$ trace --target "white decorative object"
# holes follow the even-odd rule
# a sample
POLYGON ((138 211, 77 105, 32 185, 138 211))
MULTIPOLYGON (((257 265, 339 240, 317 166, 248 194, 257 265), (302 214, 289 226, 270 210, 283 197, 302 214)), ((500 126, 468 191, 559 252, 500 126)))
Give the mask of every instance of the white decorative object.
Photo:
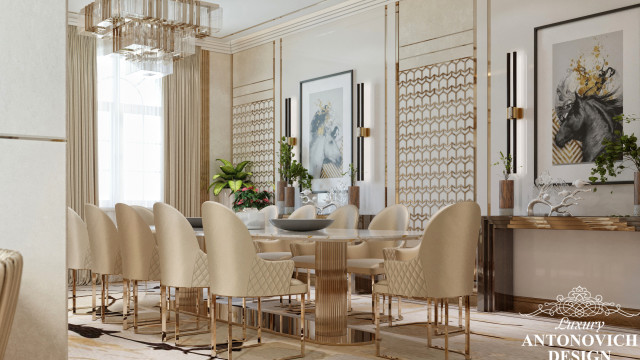
POLYGON ((240 212, 236 212, 236 214, 243 222, 249 230, 253 230, 262 229, 265 227, 265 218, 264 213, 259 212, 256 208, 247 208, 240 212))
POLYGON ((562 200, 554 206, 550 192, 562 184, 562 182, 555 181, 546 173, 536 179, 536 184, 539 188, 538 196, 529 203, 527 211, 528 216, 534 216, 533 208, 537 204, 542 204, 548 206, 550 209, 547 216, 551 216, 555 213, 560 216, 573 216, 568 210, 568 208, 574 205, 578 205, 578 201, 583 199, 576 195, 582 192, 591 192, 592 188, 586 188, 586 186, 590 185, 590 182, 581 179, 575 180, 572 184, 576 190, 564 189, 556 193, 557 195, 562 200))

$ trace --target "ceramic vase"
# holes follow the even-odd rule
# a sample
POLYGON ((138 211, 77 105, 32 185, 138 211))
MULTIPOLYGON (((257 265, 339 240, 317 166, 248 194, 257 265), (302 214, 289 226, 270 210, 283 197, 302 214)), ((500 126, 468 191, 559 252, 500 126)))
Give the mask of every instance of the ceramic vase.
POLYGON ((349 186, 348 189, 348 193, 349 203, 350 205, 354 205, 358 208, 359 208, 360 200, 360 195, 359 191, 360 187, 358 186, 349 186))
POLYGON ((281 180, 277 182, 277 184, 276 205, 278 209, 278 214, 282 216, 285 212, 285 189, 287 186, 287 182, 282 180, 281 180))
POLYGON ((295 188, 292 186, 287 186, 286 188, 285 186, 284 209, 284 213, 288 215, 292 213, 295 209, 296 196, 295 195, 295 188))

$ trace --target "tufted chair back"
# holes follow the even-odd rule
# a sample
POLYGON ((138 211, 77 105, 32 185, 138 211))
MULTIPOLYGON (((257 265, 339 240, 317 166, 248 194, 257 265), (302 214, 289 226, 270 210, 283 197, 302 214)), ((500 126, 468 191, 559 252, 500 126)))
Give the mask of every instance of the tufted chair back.
POLYGON ((326 218, 335 220, 328 228, 337 229, 356 229, 358 225, 359 216, 359 212, 357 207, 353 205, 346 205, 337 209, 326 218))
POLYGON ((74 210, 70 208, 67 208, 67 243, 66 247, 67 261, 67 268, 72 269, 92 269, 91 253, 91 249, 89 241, 89 237, 86 224, 74 210))
POLYGON ((470 295, 473 289, 474 271, 477 246, 481 224, 480 206, 474 202, 460 202, 443 208, 431 217, 423 236, 418 255, 421 261, 426 286, 430 297, 445 298, 470 295))
POLYGON ((152 210, 148 208, 141 206, 135 205, 131 205, 131 209, 132 207, 149 227, 155 225, 154 216, 154 214, 152 210))
POLYGON ((270 205, 260 210, 260 213, 263 213, 265 217, 265 229, 273 229, 273 225, 271 224, 269 220, 272 219, 277 219, 278 217, 278 210, 277 206, 273 205, 270 205))
POLYGON ((115 208, 119 234, 122 242, 121 246, 123 266, 123 278, 131 280, 160 280, 159 258, 158 249, 155 238, 149 226, 136 210, 132 207, 122 203, 118 203, 115 208))
MULTIPOLYGON (((384 209, 374 217, 368 227, 369 230, 387 230, 406 231, 409 223, 409 212, 405 205, 399 204, 395 204, 384 209)), ((401 246, 402 242, 403 241, 392 240, 388 241, 373 241, 367 242, 369 258, 382 259, 383 257, 383 249, 401 246)))
POLYGON ((155 203, 154 210, 156 226, 156 237, 159 249, 160 261, 161 284, 164 286, 179 287, 195 287, 200 279, 194 278, 194 274, 200 274, 199 268, 206 265, 206 256, 199 247, 197 239, 192 227, 186 218, 176 208, 164 203, 155 203))
POLYGON ((85 213, 93 263, 92 271, 99 274, 105 274, 116 275, 122 273, 121 242, 115 225, 109 216, 103 211, 96 206, 91 204, 85 204, 85 213))
POLYGON ((311 205, 305 205, 295 210, 289 217, 289 219, 315 219, 316 217, 316 210, 315 206, 311 205))
POLYGON ((12 326, 19 294, 23 265, 23 259, 20 253, 16 251, 0 249, 0 359, 4 358, 4 355, 7 345, 12 326))

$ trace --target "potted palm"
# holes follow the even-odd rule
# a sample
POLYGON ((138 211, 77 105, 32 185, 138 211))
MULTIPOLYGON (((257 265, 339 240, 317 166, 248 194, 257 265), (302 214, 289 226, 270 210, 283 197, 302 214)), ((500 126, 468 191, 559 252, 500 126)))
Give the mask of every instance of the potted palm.
MULTIPOLYGON (((601 154, 596 157, 595 162, 595 166, 591 172, 590 181, 595 182, 599 180, 602 182, 607 182, 607 176, 615 177, 620 174, 627 168, 631 168, 634 172, 634 216, 640 216, 640 150, 638 146, 638 140, 634 133, 627 135, 623 131, 615 130, 613 134, 617 135, 612 139, 605 138, 602 143, 605 147, 601 154)), ((628 123, 639 119, 631 116, 620 115, 613 118, 615 121, 628 123)))
POLYGON ((222 159, 216 159, 222 164, 220 167, 220 172, 212 177, 212 181, 208 188, 209 192, 213 187, 213 194, 218 197, 218 201, 228 207, 231 207, 233 201, 231 197, 234 193, 244 187, 248 187, 252 184, 247 178, 253 174, 250 172, 244 171, 246 167, 250 165, 251 161, 244 161, 235 166, 230 161, 222 159))
POLYGON ((349 205, 354 205, 359 208, 359 202, 360 198, 359 191, 359 186, 356 186, 356 176, 359 168, 353 166, 353 164, 349 164, 350 185, 348 188, 349 205))
POLYGON ((280 148, 279 169, 280 179, 277 183, 276 202, 279 214, 281 215, 285 213, 285 196, 286 188, 288 185, 288 181, 285 176, 291 171, 289 171, 293 157, 293 146, 287 142, 286 137, 282 137, 279 143, 280 144, 280 148))
POLYGON ((506 156, 500 150, 500 160, 493 164, 494 166, 499 165, 503 168, 502 172, 504 177, 505 178, 499 181, 499 215, 513 215, 514 201, 514 181, 509 179, 513 169, 511 153, 506 156))

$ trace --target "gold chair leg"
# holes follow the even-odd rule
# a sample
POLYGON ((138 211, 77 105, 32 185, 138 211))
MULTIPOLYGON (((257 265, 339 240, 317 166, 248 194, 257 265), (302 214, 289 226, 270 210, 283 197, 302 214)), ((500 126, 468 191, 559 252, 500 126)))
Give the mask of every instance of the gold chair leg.
POLYGON ((227 311, 228 333, 228 343, 227 347, 228 359, 232 360, 232 348, 233 344, 232 333, 232 297, 228 297, 227 311))
POLYGON ((458 316, 459 322, 458 320, 458 325, 461 329, 463 327, 462 323, 463 313, 463 297, 458 297, 458 312, 459 312, 458 316))
POLYGON ((376 356, 380 356, 380 345, 381 341, 380 334, 380 321, 378 311, 378 299, 376 295, 372 293, 372 296, 374 304, 374 308, 373 310, 375 326, 376 330, 375 331, 375 338, 376 356))
POLYGON ((466 360, 470 360, 471 359, 470 348, 470 298, 468 295, 464 297, 465 307, 465 358, 466 360))
POLYGON ((74 269, 72 271, 72 313, 75 314, 76 314, 76 287, 77 275, 77 271, 78 270, 74 269))
POLYGON ((402 298, 400 297, 398 297, 398 320, 402 320, 401 309, 402 311, 402 298))
POLYGON ((301 356, 304 357, 305 353, 305 293, 301 294, 302 299, 301 304, 301 320, 300 327, 301 333, 300 331, 301 343, 301 356))
POLYGON ((243 341, 246 341, 247 339, 247 324, 246 317, 246 299, 244 298, 242 298, 242 325, 243 337, 243 341))
MULTIPOLYGON (((212 316, 211 307, 211 292, 210 288, 208 288, 207 299, 207 317, 211 317, 212 316)), ((208 328, 210 331, 211 327, 211 323, 209 320, 208 324, 208 328)))
POLYGON ((310 292, 311 286, 310 273, 310 269, 307 269, 307 296, 309 299, 310 302, 311 300, 310 292))
POLYGON ((196 302, 195 311, 197 315, 196 318, 196 328, 199 329, 200 308, 200 304, 202 297, 201 289, 197 289, 196 292, 196 302))
POLYGON ((374 286, 375 282, 375 276, 373 275, 371 275, 371 280, 372 298, 372 312, 376 313, 375 312, 375 302, 376 300, 374 298, 375 295, 373 291, 374 286))
POLYGON ((348 300, 347 308, 347 312, 353 311, 352 310, 352 278, 353 274, 351 273, 347 273, 348 294, 347 302, 348 300))
POLYGON ((101 303, 101 320, 104 324, 105 320, 105 291, 106 283, 105 279, 106 277, 103 273, 102 278, 102 284, 101 303))
POLYGON ((166 287, 161 285, 160 287, 161 293, 161 317, 162 325, 161 340, 163 343, 166 342, 167 334, 167 304, 166 291, 166 287))
POLYGON ((216 306, 217 304, 215 295, 211 294, 211 291, 209 291, 210 303, 211 308, 210 311, 211 316, 210 320, 211 334, 211 357, 215 358, 217 355, 217 328, 216 324, 217 312, 216 306))
MULTIPOLYGON (((427 344, 430 349, 432 346, 432 327, 436 322, 437 317, 435 313, 434 315, 434 321, 428 321, 427 324, 427 344)), ((434 302, 434 313, 437 312, 437 300, 433 298, 434 302)), ((429 306, 427 309, 428 311, 429 317, 430 315, 429 306)), ((429 299, 428 304, 431 302, 429 299)))
POLYGON ((128 313, 129 309, 128 284, 128 280, 123 278, 123 330, 127 330, 128 328, 128 313))
POLYGON ((435 330, 436 329, 437 331, 437 326, 439 322, 439 308, 438 310, 439 304, 439 299, 434 299, 434 323, 436 326, 435 330))
MULTIPOLYGON (((393 321, 392 312, 392 298, 389 294, 388 301, 388 319, 389 325, 391 328, 392 324, 392 319, 393 321)), ((384 297, 383 298, 384 300, 384 297)))
POLYGON ((133 307, 134 313, 134 333, 137 333, 138 329, 138 312, 139 308, 138 299, 138 282, 137 280, 133 280, 133 291, 134 303, 133 307))
POLYGON ((175 310, 174 308, 175 314, 175 343, 176 347, 178 345, 179 337, 179 309, 180 311, 179 304, 179 296, 180 298, 179 291, 179 287, 176 287, 175 290, 175 310))
POLYGON ((444 309, 444 344, 445 356, 445 360, 449 360, 449 337, 448 326, 449 320, 448 316, 449 310, 449 306, 448 299, 444 299, 443 301, 445 302, 444 309))
MULTIPOLYGON (((258 319, 257 336, 257 340, 258 344, 262 344, 262 302, 261 297, 258 297, 258 302, 257 306, 258 314, 257 313, 258 319)), ((304 303, 304 295, 302 299, 304 303)))
POLYGON ((92 272, 91 276, 92 288, 92 320, 95 321, 96 319, 96 290, 97 274, 93 272, 92 272))

